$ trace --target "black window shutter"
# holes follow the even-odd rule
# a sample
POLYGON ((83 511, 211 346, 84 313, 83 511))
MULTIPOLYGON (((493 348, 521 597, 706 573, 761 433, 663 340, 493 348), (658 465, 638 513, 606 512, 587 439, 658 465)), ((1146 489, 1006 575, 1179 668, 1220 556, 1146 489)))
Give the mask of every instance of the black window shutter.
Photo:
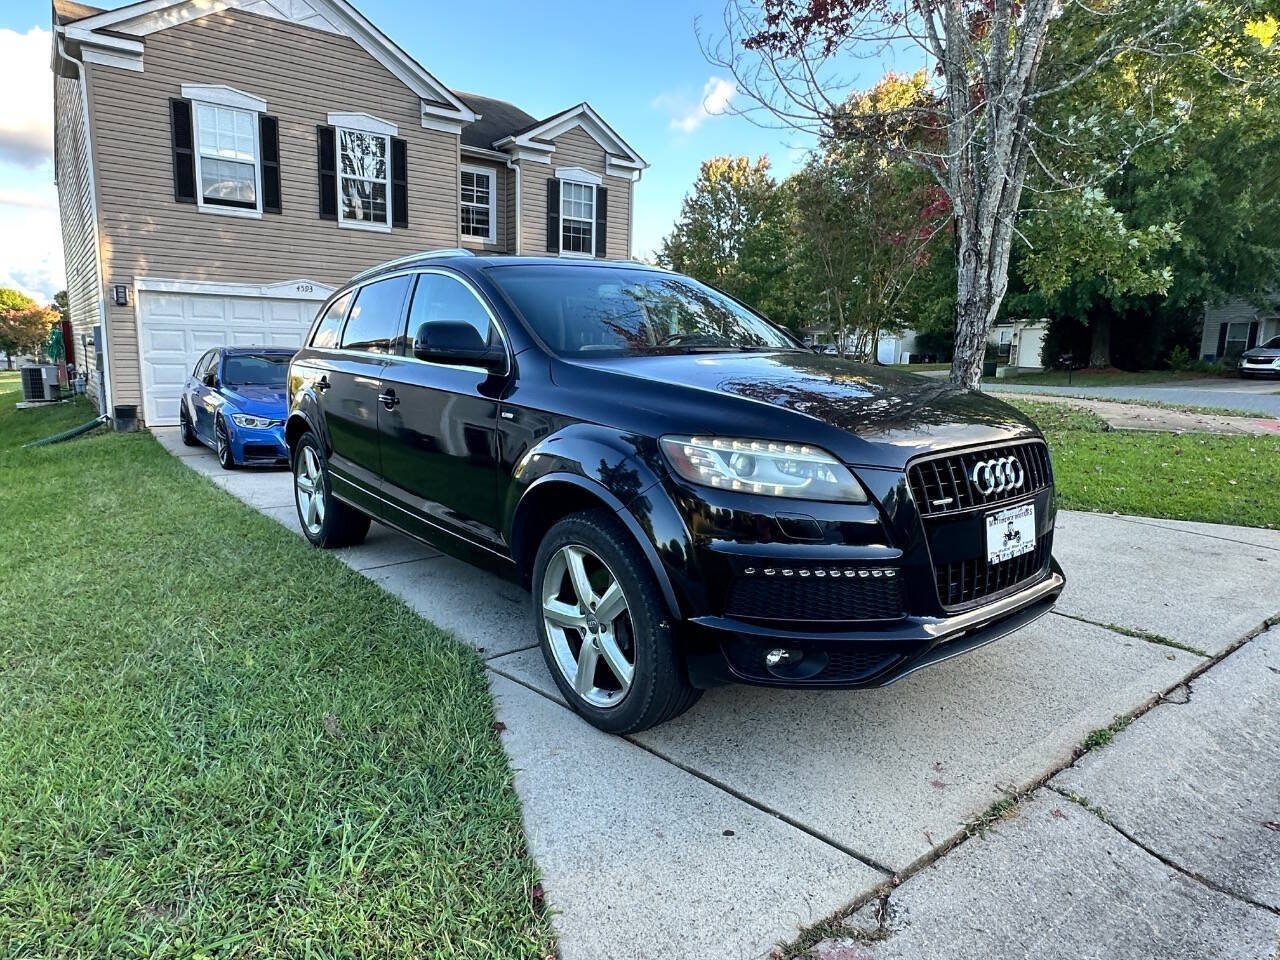
POLYGON ((265 213, 281 213, 281 191, 278 125, 277 118, 265 115, 259 115, 262 182, 262 208, 265 213))
POLYGON ((196 193, 193 128, 191 103, 185 99, 171 98, 170 105, 171 134, 173 154, 174 194, 176 202, 196 203, 196 193))
POLYGON ((1257 345, 1257 341, 1259 325, 1258 321, 1252 321, 1249 327, 1247 343, 1246 349, 1252 349, 1257 345))
POLYGON ((407 164, 407 147, 405 139, 391 138, 391 157, 392 223, 393 227, 408 227, 407 164))
POLYGON ((607 255, 607 225, 608 215, 607 210, 608 190, 602 187, 597 187, 595 191, 595 236, 594 241, 596 257, 604 259, 607 255))
POLYGON ((546 242, 547 252, 551 254, 557 254, 560 250, 560 181, 556 178, 547 178, 547 219, 546 242))
POLYGON ((337 220, 337 181, 335 128, 321 125, 317 127, 319 209, 319 218, 324 219, 337 220))
POLYGON ((1216 355, 1219 360, 1224 358, 1225 352, 1228 328, 1228 324, 1224 322, 1220 326, 1217 347, 1217 353, 1216 355))

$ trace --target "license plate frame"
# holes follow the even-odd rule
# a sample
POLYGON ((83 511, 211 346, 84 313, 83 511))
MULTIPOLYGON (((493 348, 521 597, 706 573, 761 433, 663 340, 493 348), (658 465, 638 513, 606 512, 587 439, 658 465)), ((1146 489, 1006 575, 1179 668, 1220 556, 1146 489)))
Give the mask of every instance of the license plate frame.
POLYGON ((985 515, 985 529, 988 566, 1002 563, 1035 550, 1037 525, 1034 500, 990 512, 985 515))

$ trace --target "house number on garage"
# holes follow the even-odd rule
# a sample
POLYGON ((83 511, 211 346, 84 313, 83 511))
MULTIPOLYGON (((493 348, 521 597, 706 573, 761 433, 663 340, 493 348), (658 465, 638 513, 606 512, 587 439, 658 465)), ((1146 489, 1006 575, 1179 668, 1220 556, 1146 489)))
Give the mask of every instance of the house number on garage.
POLYGON ((301 283, 296 285, 296 292, 304 294, 309 294, 313 292, 314 288, 312 284, 306 283, 301 283))

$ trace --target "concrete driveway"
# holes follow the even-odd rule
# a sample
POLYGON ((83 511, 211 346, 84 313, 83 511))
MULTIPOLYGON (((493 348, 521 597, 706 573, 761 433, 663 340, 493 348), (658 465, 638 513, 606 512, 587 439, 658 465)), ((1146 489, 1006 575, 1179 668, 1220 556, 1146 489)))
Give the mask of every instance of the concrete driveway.
MULTIPOLYGON (((579 720, 562 704, 537 648, 526 593, 375 524, 366 544, 339 552, 341 559, 480 652, 487 662, 532 851, 539 865, 565 960, 663 957, 724 960, 765 956, 777 943, 908 876, 914 893, 936 866, 923 871, 998 800, 1042 783, 1068 766, 1089 733, 1154 702, 1280 612, 1280 532, 1063 512, 1055 550, 1070 580, 1057 612, 1009 638, 878 691, 808 693, 729 687, 708 692, 691 712, 660 728, 626 739, 603 735, 579 720)), ((287 472, 222 472, 211 452, 182 447, 174 430, 156 430, 162 444, 210 480, 298 533, 287 472)), ((1018 858, 1038 856, 1035 835, 1005 847, 986 869, 1017 869, 1018 858)), ((938 864, 983 849, 968 842, 938 864)), ((1052 841, 1073 846, 1070 835, 1052 841)))

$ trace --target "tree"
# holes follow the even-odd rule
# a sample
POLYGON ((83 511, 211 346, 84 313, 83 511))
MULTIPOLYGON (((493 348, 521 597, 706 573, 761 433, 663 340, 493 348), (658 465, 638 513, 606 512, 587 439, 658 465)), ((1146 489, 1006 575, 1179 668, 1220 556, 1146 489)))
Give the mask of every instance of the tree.
POLYGON ((54 296, 52 306, 58 311, 60 319, 64 321, 70 322, 71 316, 68 291, 64 289, 57 292, 54 296))
POLYGON ((702 162, 699 175, 685 201, 673 230, 663 241, 657 256, 660 264, 706 282, 747 303, 779 322, 793 324, 799 319, 793 302, 787 295, 788 265, 784 198, 770 172, 769 158, 763 156, 754 161, 744 156, 721 156, 702 162))
POLYGON ((1027 287, 1029 295, 1011 298, 1024 310, 1089 327, 1090 366, 1151 366, 1178 344, 1199 347, 1197 328, 1205 306, 1235 297, 1271 301, 1280 264, 1280 193, 1276 190, 1280 165, 1280 136, 1273 121, 1280 104, 1280 48, 1274 47, 1274 18, 1238 23, 1239 11, 1214 4, 1200 17, 1183 23, 1175 38, 1186 47, 1220 46, 1213 58, 1122 58, 1059 96, 1047 108, 1060 125, 1093 121, 1096 129, 1111 132, 1113 141, 1060 151, 1056 164, 1097 164, 1110 155, 1125 158, 1102 186, 1077 193, 1053 193, 1044 176, 1030 178, 1029 187, 1041 193, 1022 225, 1030 244, 1014 255, 1014 285, 1027 287), (1126 143, 1146 140, 1142 149, 1124 156, 1126 143))
POLYGON ((12 369, 12 358, 15 353, 38 348, 47 336, 51 325, 57 318, 57 312, 49 308, 39 306, 35 301, 18 291, 7 288, 0 288, 0 349, 6 353, 6 369, 12 369))
POLYGON ((753 107, 778 124, 858 142, 913 163, 933 176, 947 195, 953 219, 956 264, 955 349, 950 379, 973 388, 978 384, 987 337, 1007 290, 1009 259, 1029 166, 1042 170, 1065 191, 1096 181, 1098 170, 1049 169, 1043 146, 1097 137, 1096 129, 1054 129, 1044 124, 1043 105, 1125 55, 1209 57, 1216 50, 1190 49, 1171 38, 1171 29, 1213 5, 1199 0, 1082 0, 1069 4, 1050 0, 728 0, 722 43, 706 51, 710 59, 730 71, 753 107), (847 109, 845 77, 858 61, 892 52, 909 53, 913 47, 936 72, 936 82, 913 104, 857 114, 847 109), (1051 46, 1051 35, 1065 39, 1051 46))
MULTIPOLYGON (((921 271, 927 270, 946 241, 933 240, 948 218, 944 196, 933 180, 906 163, 887 159, 859 143, 826 138, 820 150, 785 185, 793 197, 796 258, 811 289, 813 302, 826 310, 841 351, 863 356, 873 353, 881 331, 902 329, 908 316, 903 309, 921 271)), ((852 112, 880 108, 888 101, 911 102, 925 83, 922 73, 910 78, 889 74, 872 91, 849 104, 852 112)))

